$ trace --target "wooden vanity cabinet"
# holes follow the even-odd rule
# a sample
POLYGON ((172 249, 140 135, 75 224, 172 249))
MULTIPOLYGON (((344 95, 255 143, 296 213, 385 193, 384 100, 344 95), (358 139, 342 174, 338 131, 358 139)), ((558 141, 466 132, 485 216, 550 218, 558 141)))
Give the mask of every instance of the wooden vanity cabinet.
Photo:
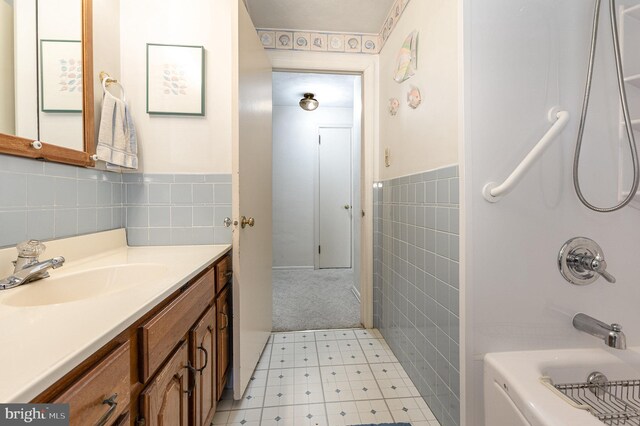
POLYGON ((183 290, 178 296, 163 309, 142 325, 139 329, 141 354, 140 359, 141 368, 140 373, 141 382, 146 382, 166 359, 173 350, 178 342, 183 338, 206 309, 213 303, 215 287, 215 277, 213 269, 209 271, 183 290))
POLYGON ((215 303, 202 317, 190 332, 189 341, 190 361, 195 370, 195 385, 192 397, 192 415, 191 424, 195 426, 210 425, 217 405, 217 380, 216 357, 217 347, 216 342, 217 338, 216 327, 216 308, 215 303))
POLYGON ((188 426, 189 416, 189 397, 192 393, 192 378, 187 366, 189 361, 187 342, 183 342, 144 390, 140 396, 141 406, 141 413, 145 426, 188 426))
POLYGON ((227 286, 216 298, 216 305, 218 314, 217 341, 217 399, 220 399, 224 390, 226 384, 227 372, 230 362, 231 338, 230 322, 231 320, 231 286, 227 286))
POLYGON ((225 288, 227 284, 231 282, 232 274, 232 264, 230 256, 224 256, 216 265, 216 294, 220 293, 221 290, 225 288))
POLYGON ((128 407, 130 396, 130 345, 127 341, 115 349, 51 402, 56 403, 70 403, 70 424, 79 426, 99 424, 102 420, 102 424, 116 424, 128 407))
POLYGON ((70 403, 71 425, 140 426, 205 426, 211 423, 217 404, 225 385, 230 362, 231 340, 231 257, 226 254, 172 294, 115 338, 105 345, 31 402, 38 403, 70 403), (218 286, 219 279, 224 279, 224 285, 218 286), (107 420, 100 424, 107 414, 107 420))

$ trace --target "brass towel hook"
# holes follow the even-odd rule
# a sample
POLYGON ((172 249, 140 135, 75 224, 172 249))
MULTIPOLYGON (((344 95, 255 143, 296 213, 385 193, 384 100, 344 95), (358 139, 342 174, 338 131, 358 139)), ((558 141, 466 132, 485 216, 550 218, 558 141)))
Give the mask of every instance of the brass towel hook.
POLYGON ((104 71, 101 71, 99 74, 99 78, 101 83, 105 81, 105 79, 107 80, 105 83, 106 86, 108 86, 114 83, 118 83, 118 81, 110 76, 109 74, 104 71))

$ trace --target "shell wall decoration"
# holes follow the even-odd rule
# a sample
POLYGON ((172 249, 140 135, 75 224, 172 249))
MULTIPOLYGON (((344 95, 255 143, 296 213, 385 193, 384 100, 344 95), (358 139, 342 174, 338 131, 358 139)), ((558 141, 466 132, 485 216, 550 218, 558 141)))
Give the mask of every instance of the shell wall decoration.
POLYGON ((389 101, 389 107, 388 105, 390 115, 394 117, 397 113, 399 109, 400 105, 400 101, 396 98, 390 98, 389 101))
POLYGON ((349 53, 376 54, 380 52, 384 44, 393 30, 410 0, 395 0, 378 34, 327 33, 321 32, 299 32, 290 30, 270 29, 257 29, 258 35, 262 44, 265 49, 332 52, 349 53))
POLYGON ((413 86, 411 86, 411 88, 407 94, 407 102, 409 106, 413 109, 416 109, 421 103, 421 96, 420 91, 417 87, 413 86))

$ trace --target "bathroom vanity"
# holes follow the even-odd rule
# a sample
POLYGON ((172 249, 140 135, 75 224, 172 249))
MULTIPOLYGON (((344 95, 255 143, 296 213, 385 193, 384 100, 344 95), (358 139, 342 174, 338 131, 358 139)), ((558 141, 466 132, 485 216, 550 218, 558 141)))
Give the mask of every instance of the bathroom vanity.
MULTIPOLYGON (((0 321, 13 326, 0 336, 0 345, 6 349, 0 369, 0 402, 70 403, 71 425, 103 424, 108 425, 140 424, 203 425, 210 423, 225 385, 230 361, 231 339, 231 262, 229 245, 157 247, 127 247, 124 229, 48 242, 46 257, 62 255, 67 259, 65 266, 51 272, 51 277, 0 293, 0 321)), ((5 274, 7 258, 15 257, 15 250, 4 249, 0 251, 0 273, 5 274)))

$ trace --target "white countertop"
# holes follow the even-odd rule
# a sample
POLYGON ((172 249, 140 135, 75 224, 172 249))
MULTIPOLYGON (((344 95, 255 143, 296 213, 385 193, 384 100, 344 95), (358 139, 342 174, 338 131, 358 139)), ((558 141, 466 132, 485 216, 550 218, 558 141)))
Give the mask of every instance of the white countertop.
MULTIPOLYGON (((25 307, 16 307, 3 304, 4 299, 31 286, 46 286, 48 278, 9 290, 0 291, 0 402, 28 402, 57 381, 76 366, 123 331, 155 306, 228 251, 231 245, 172 246, 154 247, 128 247, 123 229, 44 243, 48 247, 41 260, 61 255, 67 259, 63 267, 50 271, 51 277, 56 279, 88 269, 127 264, 160 264, 166 266, 163 275, 153 282, 112 293, 66 303, 25 307)), ((16 252, 14 248, 0 250, 0 275, 3 279, 12 268, 6 266, 7 259, 15 260, 16 252)))

